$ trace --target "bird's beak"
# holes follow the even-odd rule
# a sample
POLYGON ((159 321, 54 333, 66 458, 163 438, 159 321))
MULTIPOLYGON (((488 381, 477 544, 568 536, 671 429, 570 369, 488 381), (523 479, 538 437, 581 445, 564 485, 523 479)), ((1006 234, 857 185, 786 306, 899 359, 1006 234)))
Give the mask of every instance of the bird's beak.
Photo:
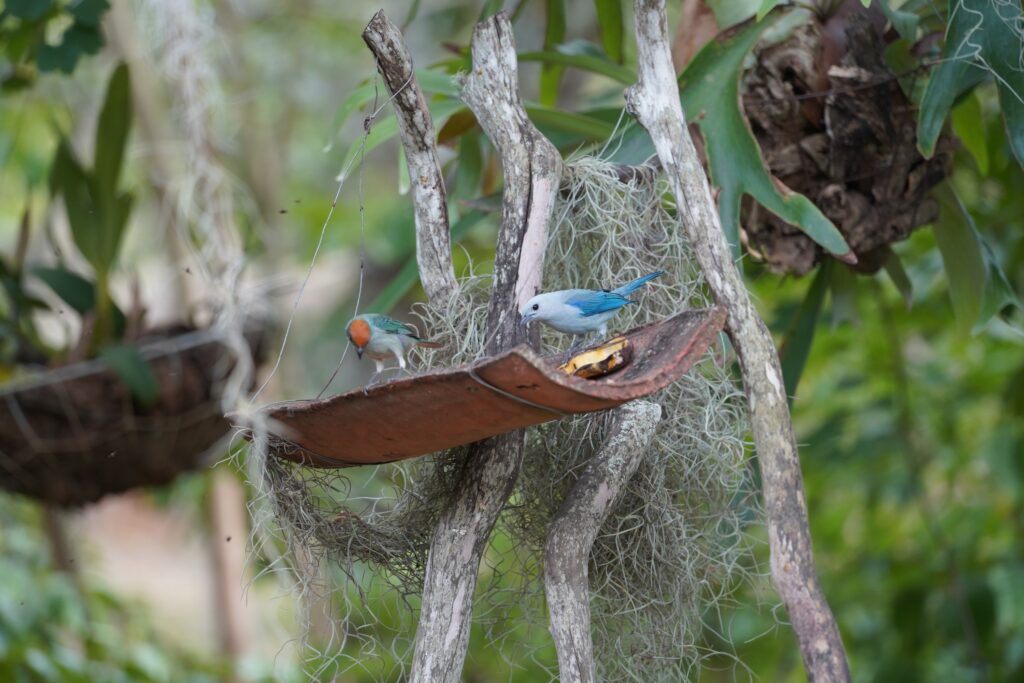
POLYGON ((527 327, 531 321, 533 316, 528 312, 521 315, 521 318, 519 324, 520 327, 527 327))
POLYGON ((357 358, 361 359, 363 354, 363 348, 359 347, 356 347, 357 358))

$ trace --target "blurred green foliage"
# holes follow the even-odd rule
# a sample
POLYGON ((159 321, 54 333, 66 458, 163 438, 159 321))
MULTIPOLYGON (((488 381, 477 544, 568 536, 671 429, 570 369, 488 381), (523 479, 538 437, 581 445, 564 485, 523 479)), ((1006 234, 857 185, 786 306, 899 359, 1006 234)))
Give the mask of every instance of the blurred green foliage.
POLYGON ((83 56, 96 54, 104 44, 100 23, 109 6, 108 0, 4 0, 0 6, 0 96, 7 92, 19 90, 33 85, 39 73, 57 71, 71 75, 83 56))
POLYGON ((222 681, 229 672, 223 664, 201 661, 161 640, 154 634, 147 614, 138 607, 126 604, 107 588, 84 586, 71 575, 54 568, 49 546, 41 530, 41 510, 37 505, 5 496, 0 497, 0 670, 0 680, 12 683, 91 683, 98 681, 113 683, 167 683, 179 681, 193 683, 222 681))

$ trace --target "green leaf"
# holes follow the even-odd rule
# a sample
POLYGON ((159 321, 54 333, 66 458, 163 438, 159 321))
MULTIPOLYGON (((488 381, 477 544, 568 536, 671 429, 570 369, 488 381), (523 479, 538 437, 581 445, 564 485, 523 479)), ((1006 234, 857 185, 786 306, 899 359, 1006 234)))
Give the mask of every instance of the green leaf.
POLYGON ((612 133, 615 127, 612 123, 584 114, 576 113, 538 106, 527 105, 525 108, 529 117, 543 134, 549 131, 555 131, 572 134, 583 140, 596 141, 606 140, 612 133))
POLYGON ((595 6, 602 44, 605 52, 612 61, 622 64, 623 59, 624 25, 622 5, 621 0, 595 0, 595 6))
POLYGON ((926 157, 931 157, 949 111, 958 97, 990 74, 995 78, 1010 146, 1019 163, 1024 166, 1024 70, 1020 66, 1020 57, 1024 50, 1024 33, 1021 29, 1021 0, 998 2, 991 0, 950 0, 948 26, 941 60, 931 75, 921 103, 918 124, 918 147, 926 157))
POLYGON ((475 132, 462 135, 459 142, 455 183, 452 194, 452 199, 469 198, 475 196, 480 189, 481 180, 483 171, 483 161, 480 134, 475 132))
MULTIPOLYGON (((377 120, 365 138, 365 147, 363 147, 363 137, 359 138, 351 145, 343 158, 342 167, 342 173, 352 171, 350 166, 361 152, 365 154, 395 137, 398 132, 397 121, 393 115, 388 116, 377 120)), ((454 112, 464 109, 465 105, 461 101, 453 100, 439 100, 432 102, 429 106, 433 120, 436 126, 454 112)))
POLYGON ((151 405, 157 398, 159 389, 156 379, 149 365, 135 347, 120 345, 111 345, 101 348, 97 356, 113 370, 129 389, 134 397, 144 405, 151 405))
POLYGON ((958 198, 947 185, 943 185, 934 193, 940 203, 940 217, 932 228, 943 259, 948 280, 950 296, 958 328, 961 333, 971 332, 977 334, 991 318, 1010 306, 1024 310, 1020 300, 1013 290, 990 248, 979 233, 972 218, 958 198))
POLYGON ((95 54, 103 47, 103 39, 97 27, 76 23, 63 33, 60 45, 43 45, 39 51, 37 61, 38 68, 43 72, 58 71, 68 74, 72 72, 82 56, 95 54))
POLYGON ((89 176, 77 161, 66 140, 62 139, 59 143, 51 174, 51 188, 63 196, 74 242, 88 262, 99 272, 105 259, 100 227, 103 220, 100 207, 94 196, 93 185, 89 176))
POLYGON ((784 220, 796 226, 821 246, 841 259, 855 262, 855 258, 840 232, 808 198, 787 188, 768 173, 756 141, 740 108, 738 80, 745 58, 765 30, 775 23, 775 18, 753 24, 729 36, 709 43, 694 58, 680 77, 682 103, 689 120, 697 121, 705 140, 712 180, 721 190, 719 206, 723 228, 738 257, 739 253, 739 216, 742 197, 746 194, 752 195, 761 205, 784 220))
POLYGON ((103 16, 110 7, 108 0, 79 0, 68 8, 69 13, 75 18, 77 23, 83 24, 89 26, 99 26, 103 16))
POLYGON ((906 305, 908 311, 911 309, 913 301, 913 288, 912 283, 904 268, 901 260, 895 252, 890 249, 886 260, 884 264, 884 269, 902 296, 906 305))
MULTIPOLYGON (((419 277, 416 258, 413 254, 389 283, 366 308, 364 312, 389 313, 405 297, 418 281, 419 277)), ((453 244, 463 239, 470 230, 487 216, 479 210, 472 210, 467 213, 451 227, 451 240, 453 244)))
POLYGON ((775 8, 779 5, 782 0, 763 0, 757 10, 756 17, 756 21, 759 22, 775 8))
POLYGON ((77 274, 60 267, 53 268, 40 266, 32 268, 32 273, 46 284, 58 296, 74 310, 80 314, 84 314, 93 310, 95 306, 95 289, 94 284, 77 274))
POLYGON ((498 13, 502 8, 505 0, 486 0, 481 9, 481 11, 476 22, 478 23, 498 13))
POLYGON ((918 29, 920 18, 917 14, 903 9, 893 9, 891 6, 891 0, 879 0, 879 5, 885 17, 900 36, 905 39, 911 41, 915 41, 917 37, 918 29))
POLYGON ((525 52, 518 55, 518 61, 523 62, 540 62, 546 64, 556 64, 573 67, 604 76, 626 85, 630 85, 636 81, 636 75, 633 70, 614 63, 602 57, 582 54, 570 54, 560 51, 544 50, 546 51, 525 52))
POLYGON ((952 116, 953 129, 957 136, 974 159, 981 174, 987 176, 989 172, 989 161, 986 134, 981 104, 976 92, 972 93, 953 109, 952 116))
MULTIPOLYGON (((545 50, 551 50, 564 41, 566 29, 566 23, 565 0, 546 0, 546 26, 544 44, 545 50)), ((541 71, 539 93, 541 104, 548 106, 556 105, 560 82, 564 68, 556 63, 544 62, 541 71)))
POLYGON ((398 194, 403 196, 409 193, 410 189, 410 179, 407 159, 402 145, 398 145, 398 156, 398 194))
MULTIPOLYGON (((94 283, 73 272, 61 267, 49 267, 37 266, 32 268, 32 274, 42 281, 73 310, 83 316, 95 310, 96 290, 94 283)), ((125 315, 118 307, 114 306, 113 311, 115 334, 119 337, 123 332, 126 322, 125 315)))
POLYGON ((817 323, 831 276, 830 272, 835 264, 831 261, 825 261, 819 269, 791 324, 780 351, 780 357, 786 393, 791 403, 795 393, 812 345, 817 323))
POLYGON ((117 188, 123 162, 124 154, 131 125, 132 111, 130 74, 127 65, 122 62, 115 69, 108 83, 106 95, 96 128, 96 144, 94 174, 102 195, 112 196, 117 188))
POLYGON ((845 322, 856 324, 858 320, 857 307, 857 276, 848 266, 837 264, 832 269, 832 275, 830 283, 832 319, 831 323, 833 330, 845 322))
POLYGON ((7 12, 16 17, 26 21, 35 21, 41 18, 50 10, 53 5, 52 0, 6 0, 4 6, 7 12))

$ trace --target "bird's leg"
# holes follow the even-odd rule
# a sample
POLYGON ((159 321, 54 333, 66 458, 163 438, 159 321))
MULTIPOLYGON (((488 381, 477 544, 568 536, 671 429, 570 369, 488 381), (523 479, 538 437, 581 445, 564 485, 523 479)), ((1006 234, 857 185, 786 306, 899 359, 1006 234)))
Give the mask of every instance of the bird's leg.
POLYGON ((572 343, 566 352, 562 362, 563 365, 569 362, 569 361, 577 350, 579 346, 579 337, 574 334, 572 343))
POLYGON ((364 386, 363 391, 364 395, 367 393, 368 389, 375 385, 378 377, 384 372, 384 362, 374 358, 375 367, 375 371, 366 385, 364 386))

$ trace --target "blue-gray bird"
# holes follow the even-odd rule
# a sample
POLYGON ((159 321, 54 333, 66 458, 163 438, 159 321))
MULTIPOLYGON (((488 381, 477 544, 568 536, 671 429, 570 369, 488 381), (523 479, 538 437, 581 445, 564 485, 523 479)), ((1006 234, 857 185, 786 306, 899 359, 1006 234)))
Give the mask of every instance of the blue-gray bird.
POLYGON ((663 271, 656 271, 632 281, 614 290, 599 290, 573 289, 542 293, 531 298, 521 309, 521 324, 526 325, 535 320, 546 324, 556 330, 576 337, 598 331, 602 338, 607 335, 607 323, 622 307, 635 302, 627 297, 649 281, 663 274, 663 271))

